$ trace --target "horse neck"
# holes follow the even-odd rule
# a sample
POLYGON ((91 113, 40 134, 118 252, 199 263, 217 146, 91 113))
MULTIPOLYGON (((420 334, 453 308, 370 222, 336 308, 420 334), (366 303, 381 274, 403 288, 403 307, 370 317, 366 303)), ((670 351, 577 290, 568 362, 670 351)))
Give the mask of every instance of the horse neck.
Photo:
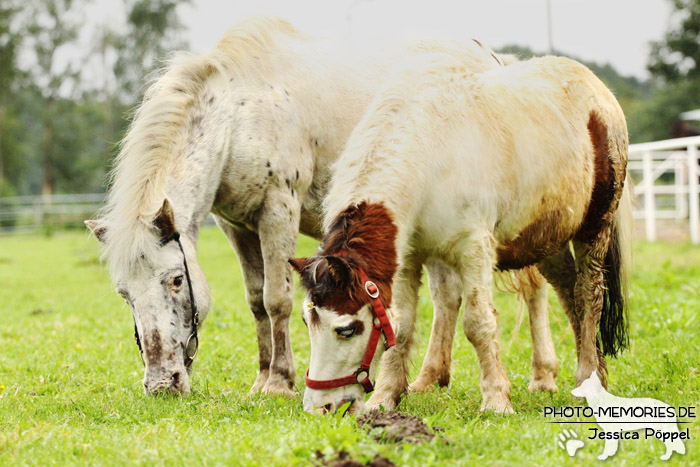
POLYGON ((372 152, 361 158, 347 152, 335 164, 331 187, 325 202, 325 231, 330 232, 335 219, 351 207, 365 203, 382 207, 386 212, 395 231, 394 246, 399 258, 409 249, 409 240, 415 228, 414 222, 421 206, 422 194, 426 184, 425 177, 427 170, 409 165, 402 156, 383 151, 379 148, 371 148, 372 152))
POLYGON ((211 210, 221 179, 223 169, 230 156, 229 152, 233 130, 229 120, 221 118, 219 113, 226 103, 218 104, 209 97, 219 91, 209 89, 201 100, 207 101, 193 109, 194 118, 189 121, 183 135, 184 143, 174 159, 174 164, 169 168, 168 181, 166 188, 166 195, 173 206, 177 227, 187 234, 196 243, 199 227, 211 210))

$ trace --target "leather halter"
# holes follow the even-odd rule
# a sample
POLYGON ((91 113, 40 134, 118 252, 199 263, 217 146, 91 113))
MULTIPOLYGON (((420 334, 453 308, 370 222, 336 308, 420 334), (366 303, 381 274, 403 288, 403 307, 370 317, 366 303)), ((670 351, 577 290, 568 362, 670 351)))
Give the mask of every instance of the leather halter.
MULTIPOLYGON (((194 299, 192 284, 186 258, 182 244, 180 240, 180 233, 176 231, 172 235, 161 242, 161 247, 172 241, 176 241, 183 256, 183 261, 188 288, 191 307, 191 318, 192 332, 185 343, 184 352, 184 356, 185 366, 189 368, 194 360, 198 352, 198 336, 199 316, 194 299), (190 344, 193 344, 194 349, 190 350, 190 344)), ((143 349, 140 340, 136 323, 134 318, 134 334, 135 340, 139 349, 141 361, 145 365, 143 354, 143 349)))
MULTIPOLYGON (((364 288, 370 299, 374 322, 367 348, 361 365, 353 374, 343 377, 327 380, 316 380, 309 378, 309 368, 305 374, 305 383, 308 388, 318 390, 333 389, 355 384, 360 384, 366 393, 372 392, 374 388, 373 384, 370 380, 370 366, 375 354, 381 334, 385 335, 385 348, 389 349, 396 344, 395 335, 383 304, 379 296, 379 290, 375 283, 370 280, 364 270, 360 266, 359 271, 360 277, 364 284, 364 288)), ((337 256, 347 256, 347 252, 338 252, 337 256)))

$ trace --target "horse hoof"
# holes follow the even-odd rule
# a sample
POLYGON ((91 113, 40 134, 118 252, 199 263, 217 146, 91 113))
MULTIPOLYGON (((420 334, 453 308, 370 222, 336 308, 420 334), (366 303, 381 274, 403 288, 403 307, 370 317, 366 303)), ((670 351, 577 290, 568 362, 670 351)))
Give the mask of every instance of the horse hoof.
POLYGON ((427 392, 435 387, 435 380, 428 378, 423 378, 419 376, 417 380, 408 385, 408 392, 427 392))
POLYGON ((427 382, 423 380, 417 380, 410 384, 407 390, 412 393, 418 393, 427 392, 434 388, 434 382, 427 382))
POLYGON ((367 401, 364 406, 363 412, 367 412, 375 410, 391 411, 396 408, 396 404, 392 398, 383 396, 375 397, 376 394, 370 397, 367 401))
POLYGON ((497 414, 513 414, 515 413, 510 402, 509 398, 503 397, 497 398, 493 397, 488 401, 484 401, 480 409, 480 412, 489 411, 493 412, 497 414))
POLYGON ((255 382, 251 388, 249 393, 256 393, 262 391, 269 378, 269 370, 264 370, 259 372, 255 382))
POLYGON ((532 380, 528 386, 528 390, 531 392, 542 391, 554 392, 558 392, 558 388, 554 382, 555 381, 551 378, 545 378, 537 380, 532 380))
POLYGON ((282 395, 291 398, 295 397, 295 394, 289 386, 289 382, 269 379, 263 387, 262 392, 266 394, 273 394, 282 395))
POLYGON ((430 371, 427 373, 421 372, 415 381, 409 385, 408 390, 410 392, 414 392, 418 393, 430 391, 436 387, 436 382, 438 387, 447 387, 449 384, 450 376, 449 372, 445 373, 435 372, 430 371))

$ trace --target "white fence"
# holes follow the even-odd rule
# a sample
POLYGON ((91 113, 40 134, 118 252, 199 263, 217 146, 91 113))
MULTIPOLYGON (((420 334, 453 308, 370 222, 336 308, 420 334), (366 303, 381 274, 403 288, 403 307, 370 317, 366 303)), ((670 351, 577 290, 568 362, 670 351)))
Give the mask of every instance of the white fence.
MULTIPOLYGON (((642 199, 636 204, 642 208, 634 211, 635 218, 644 220, 647 241, 656 241, 657 219, 689 220, 690 239, 694 244, 700 243, 699 204, 699 158, 700 136, 630 145, 628 169, 635 181, 634 197, 642 199)), ((72 225, 82 225, 82 220, 90 218, 103 206, 105 194, 85 194, 81 195, 28 196, 0 199, 0 234, 33 232, 42 228, 72 225)))
POLYGON ((695 244, 700 243, 699 170, 698 165, 700 141, 700 136, 630 145, 629 154, 628 170, 634 179, 636 184, 634 192, 635 196, 644 199, 637 204, 642 207, 634 212, 635 218, 644 220, 646 240, 655 241, 657 236, 657 219, 665 219, 688 220, 691 241, 695 244))
POLYGON ((41 228, 49 228, 69 226, 81 226, 83 220, 90 218, 102 207, 105 200, 105 194, 72 194, 68 195, 36 196, 24 196, 8 198, 0 198, 0 234, 19 233, 25 233, 37 231, 41 228))

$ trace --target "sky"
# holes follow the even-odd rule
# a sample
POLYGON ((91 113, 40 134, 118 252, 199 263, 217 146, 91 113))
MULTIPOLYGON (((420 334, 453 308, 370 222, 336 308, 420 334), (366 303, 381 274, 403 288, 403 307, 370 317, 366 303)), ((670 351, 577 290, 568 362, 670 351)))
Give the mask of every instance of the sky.
MULTIPOLYGON (((493 48, 514 44, 527 46, 538 52, 547 52, 549 48, 547 4, 551 5, 552 41, 555 49, 585 60, 612 64, 622 75, 633 75, 643 79, 649 77, 646 67, 650 41, 662 39, 670 23, 672 9, 669 0, 393 0, 192 0, 192 4, 179 7, 179 16, 187 28, 183 33, 191 51, 201 53, 209 51, 231 26, 251 16, 270 15, 283 17, 305 32, 316 35, 346 39, 362 43, 381 43, 389 38, 431 38, 476 39, 493 48)), ((112 24, 115 18, 123 18, 123 3, 115 0, 96 0, 86 14, 86 21, 96 24, 112 24)))
MULTIPOLYGON (((312 34, 350 39, 360 42, 380 41, 387 38, 444 37, 462 39, 476 38, 493 49, 512 44, 528 46, 536 51, 546 52, 549 48, 547 20, 547 0, 427 0, 257 0, 240 2, 216 0, 194 0, 193 5, 180 7, 181 17, 189 28, 185 36, 193 52, 207 52, 229 28, 247 17, 258 15, 275 15, 288 19, 299 28, 312 34)), ((552 38, 554 48, 586 60, 610 63, 623 74, 647 78, 646 66, 650 40, 661 40, 669 25, 671 8, 669 0, 551 0, 552 38)))

